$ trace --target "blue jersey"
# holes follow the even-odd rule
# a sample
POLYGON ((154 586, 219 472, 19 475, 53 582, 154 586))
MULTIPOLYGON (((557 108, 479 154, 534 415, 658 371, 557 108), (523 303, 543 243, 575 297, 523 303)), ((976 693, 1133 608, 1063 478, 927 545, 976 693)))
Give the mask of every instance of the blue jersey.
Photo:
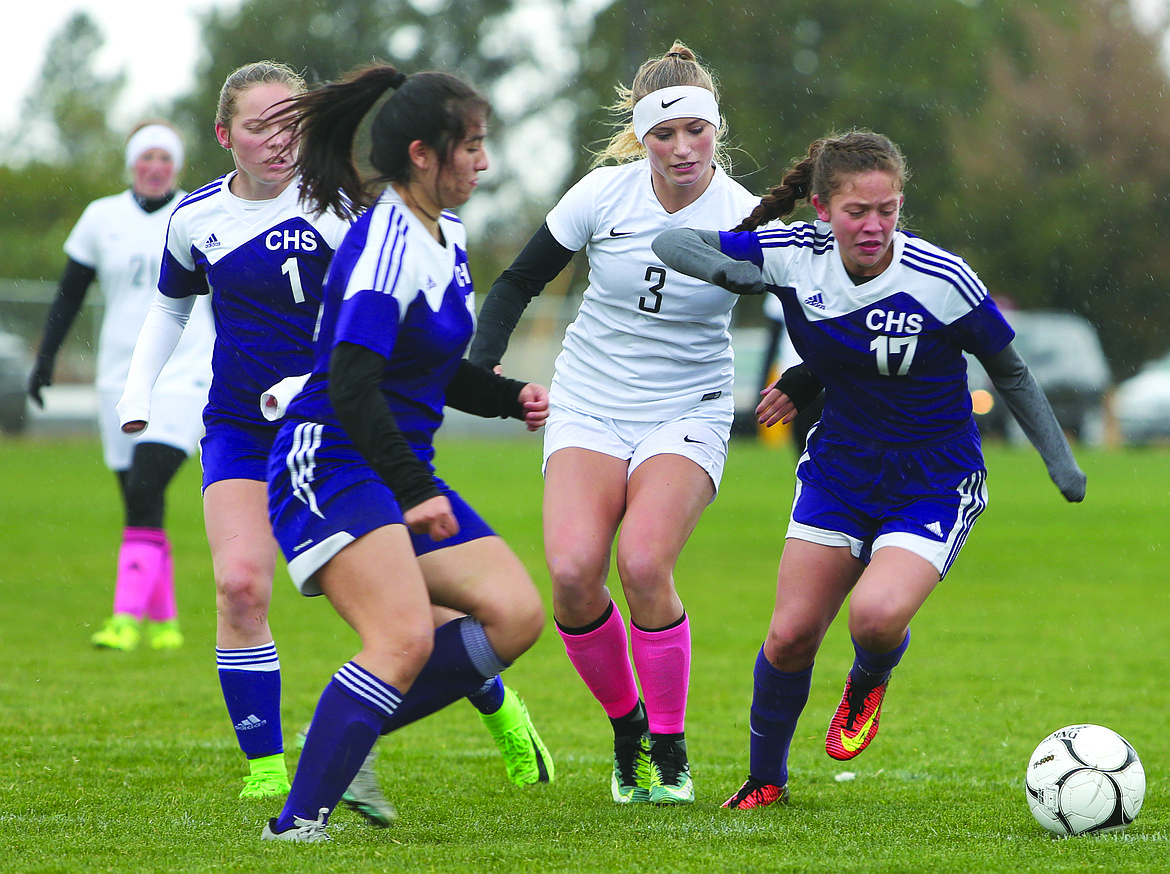
POLYGON ((724 254, 762 266, 765 282, 783 303, 787 329, 798 354, 826 387, 823 423, 868 445, 929 445, 945 442, 971 430, 972 414, 963 351, 982 357, 1002 351, 1014 334, 976 275, 962 259, 903 231, 894 234, 892 262, 885 272, 857 285, 844 268, 829 224, 819 221, 770 230, 719 234, 724 254))
POLYGON ((246 201, 231 194, 228 186, 235 173, 230 173, 185 196, 171 216, 158 289, 173 299, 211 292, 216 334, 212 363, 213 376, 205 419, 223 416, 265 426, 259 407, 260 393, 285 377, 308 371, 311 362, 310 351, 322 297, 322 284, 332 256, 349 223, 331 214, 312 216, 299 203, 299 184, 290 184, 278 197, 265 201, 246 201))
POLYGON ((337 251, 326 280, 324 305, 312 376, 290 405, 287 416, 292 421, 314 421, 341 430, 327 396, 327 378, 331 351, 341 341, 366 347, 386 359, 380 389, 404 436, 423 463, 431 464, 433 434, 442 422, 447 387, 461 361, 474 330, 474 299, 463 224, 452 212, 441 213, 439 224, 445 243, 437 242, 391 187, 387 189, 375 204, 356 221, 337 251))

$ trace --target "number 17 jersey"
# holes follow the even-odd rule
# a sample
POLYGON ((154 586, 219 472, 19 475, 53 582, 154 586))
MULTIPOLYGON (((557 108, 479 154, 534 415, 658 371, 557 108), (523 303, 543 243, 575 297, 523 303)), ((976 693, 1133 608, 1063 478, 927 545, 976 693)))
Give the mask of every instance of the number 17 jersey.
POLYGON ((276 199, 249 202, 230 193, 229 187, 234 171, 196 190, 182 200, 171 217, 159 284, 160 292, 175 299, 210 292, 216 333, 212 364, 213 375, 204 422, 224 417, 265 425, 259 409, 260 393, 285 377, 309 371, 312 363, 312 340, 321 304, 323 281, 333 255, 350 223, 330 213, 314 217, 299 204, 300 187, 295 179, 276 199))

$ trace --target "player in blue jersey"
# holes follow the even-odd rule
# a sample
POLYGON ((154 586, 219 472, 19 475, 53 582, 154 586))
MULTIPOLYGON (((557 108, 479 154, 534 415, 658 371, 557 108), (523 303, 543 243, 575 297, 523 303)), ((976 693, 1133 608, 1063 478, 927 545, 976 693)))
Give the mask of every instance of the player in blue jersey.
POLYGON ((676 42, 668 53, 645 62, 614 108, 625 121, 598 160, 617 164, 596 167, 563 196, 512 265, 497 279, 483 305, 470 357, 474 362, 498 366, 523 309, 583 248, 589 260, 589 285, 576 318, 567 329, 550 391, 551 413, 545 440, 544 544, 553 587, 554 617, 569 659, 607 715, 615 736, 611 792, 616 803, 686 804, 695 799, 684 734, 691 655, 690 621, 675 586, 674 569, 685 543, 719 488, 733 417, 733 356, 728 329, 736 297, 715 286, 667 271, 649 247, 658 232, 677 226, 728 227, 758 200, 727 175, 720 162, 723 125, 713 78, 688 47, 676 42), (614 556, 630 616, 629 632, 605 582, 614 556))
POLYGON ((272 451, 268 475, 271 522, 295 583, 304 595, 324 595, 361 638, 361 651, 337 671, 319 699, 285 808, 262 829, 263 840, 325 841, 328 817, 379 735, 395 730, 486 686, 498 689, 497 674, 537 640, 544 622, 540 597, 520 560, 465 501, 435 474, 433 440, 446 404, 487 417, 512 416, 537 430, 548 414, 545 388, 510 380, 462 359, 473 330, 474 309, 464 226, 449 209, 465 203, 488 164, 484 143, 488 110, 485 100, 457 77, 435 71, 406 76, 391 66, 371 66, 291 102, 286 115, 297 130, 304 199, 319 211, 346 215, 369 204, 350 228, 330 267, 312 374, 292 401, 272 451), (388 90, 372 121, 369 160, 385 189, 376 197, 362 181, 352 162, 353 139, 365 115, 388 90), (432 625, 431 602, 465 614, 437 629, 432 625))
MULTIPOLYGON (((217 667, 229 715, 250 770, 240 797, 272 797, 288 791, 280 716, 280 664, 267 617, 277 552, 266 510, 266 460, 277 426, 264 420, 259 411, 259 393, 283 376, 304 370, 319 309, 324 272, 349 223, 332 216, 313 216, 301 208, 287 139, 268 122, 274 105, 304 90, 303 79, 283 63, 261 62, 243 66, 229 74, 221 90, 215 124, 217 141, 234 156, 235 170, 189 194, 175 208, 168 229, 158 293, 138 338, 119 410, 123 431, 140 431, 151 418, 151 389, 178 342, 195 302, 210 292, 216 330, 210 390, 203 417, 206 433, 201 443, 205 521, 217 591, 217 667)), ((388 825, 393 815, 368 771, 350 802, 374 824, 388 825)))
POLYGON ((118 555, 113 614, 90 639, 95 646, 124 651, 136 649, 144 630, 152 649, 175 649, 184 639, 178 623, 170 542, 164 524, 166 489, 204 432, 199 413, 207 398, 214 333, 210 308, 204 304, 194 312, 188 331, 155 387, 156 425, 149 435, 130 436, 120 430, 115 406, 123 391, 134 343, 150 305, 158 279, 160 254, 170 215, 184 194, 176 185, 185 150, 178 132, 166 122, 146 122, 135 128, 127 142, 124 156, 133 181, 129 190, 94 201, 86 209, 64 243, 68 261, 51 308, 28 391, 36 405, 42 405, 41 389, 51 384, 55 358, 96 278, 105 302, 97 354, 98 423, 106 465, 117 474, 126 521, 118 555))
POLYGON ((1011 343, 1014 333, 965 261, 899 228, 907 170, 900 151, 888 138, 865 130, 818 139, 733 233, 679 230, 660 235, 653 248, 668 266, 740 293, 773 293, 783 302, 788 331, 804 364, 781 377, 756 410, 763 424, 786 420, 824 387, 824 411, 798 464, 796 493, 779 570, 774 613, 755 666, 748 780, 723 806, 748 809, 788 801, 788 751, 797 720, 808 698, 813 661, 830 623, 849 597, 849 625, 856 656, 826 738, 826 752, 843 761, 863 751, 876 734, 888 680, 910 642, 909 622, 951 566, 987 501, 986 474, 966 380, 965 351, 977 357, 1037 449, 1066 501, 1082 501, 1086 482, 1043 393, 1011 343), (759 231, 760 226, 787 215, 804 199, 815 208, 818 221, 759 231))
MULTIPOLYGON (((217 331, 210 396, 203 416, 207 429, 202 445, 205 520, 217 588, 217 667, 229 715, 250 766, 241 797, 275 797, 288 791, 280 712, 280 665, 267 618, 277 551, 267 513, 267 457, 280 423, 268 422, 259 411, 260 392, 287 375, 304 372, 311 363, 311 349, 326 268, 350 223, 332 214, 314 215, 301 207, 286 135, 270 123, 274 105, 304 90, 302 78, 284 64, 258 62, 238 68, 225 81, 217 108, 216 135, 221 145, 232 152, 236 170, 195 191, 181 202, 170 225, 158 295, 138 343, 119 412, 125 431, 140 430, 150 417, 150 389, 175 346, 194 302, 210 290, 217 331)), ((510 779, 518 783, 536 782, 540 777, 532 752, 514 743, 514 736, 529 724, 521 702, 512 693, 502 709, 493 695, 471 696, 504 756, 510 779)), ((344 801, 376 826, 389 825, 395 813, 376 785, 371 757, 348 790, 344 801)))

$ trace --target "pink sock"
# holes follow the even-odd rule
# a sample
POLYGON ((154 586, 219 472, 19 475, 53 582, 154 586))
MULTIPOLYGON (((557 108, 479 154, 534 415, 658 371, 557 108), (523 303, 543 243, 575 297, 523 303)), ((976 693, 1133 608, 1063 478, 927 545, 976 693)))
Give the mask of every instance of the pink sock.
POLYGON ((128 614, 140 619, 144 616, 164 557, 166 546, 166 536, 164 531, 155 528, 125 527, 119 553, 113 612, 117 614, 128 614))
POLYGON ((685 614, 680 622, 663 630, 644 631, 631 623, 633 661, 641 681, 651 734, 672 734, 684 732, 691 657, 691 642, 689 619, 685 614))
POLYGON ((147 618, 155 622, 162 622, 177 619, 177 608, 174 590, 174 576, 172 550, 164 532, 164 555, 151 593, 146 607, 147 618))
POLYGON ((600 627, 584 634, 568 634, 558 625, 558 630, 564 642, 569 659, 594 696, 601 703, 608 717, 615 718, 626 716, 638 705, 639 696, 628 651, 628 643, 623 618, 613 602, 610 615, 600 627))

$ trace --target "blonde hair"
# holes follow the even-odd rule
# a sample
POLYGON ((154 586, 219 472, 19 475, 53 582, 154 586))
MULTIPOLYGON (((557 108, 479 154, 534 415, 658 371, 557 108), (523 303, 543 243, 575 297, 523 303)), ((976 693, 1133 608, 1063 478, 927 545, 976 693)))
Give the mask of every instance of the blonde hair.
POLYGON ((229 74, 221 88, 217 104, 215 123, 226 128, 230 128, 240 94, 253 85, 259 84, 276 83, 286 85, 294 96, 305 92, 307 88, 304 78, 288 65, 270 60, 265 60, 242 65, 229 74))
MULTIPOLYGON (((610 162, 622 163, 640 159, 645 156, 645 147, 637 138, 633 128, 632 114, 635 104, 645 95, 667 87, 687 85, 705 88, 713 93, 718 102, 719 94, 713 73, 700 62, 693 51, 680 41, 675 41, 667 53, 660 57, 649 59, 641 65, 630 88, 620 84, 616 86, 617 99, 606 109, 619 119, 613 124, 617 128, 602 150, 594 153, 591 168, 610 162)), ((723 140, 727 129, 726 120, 721 120, 716 136, 715 161, 726 170, 730 164, 723 140)))

